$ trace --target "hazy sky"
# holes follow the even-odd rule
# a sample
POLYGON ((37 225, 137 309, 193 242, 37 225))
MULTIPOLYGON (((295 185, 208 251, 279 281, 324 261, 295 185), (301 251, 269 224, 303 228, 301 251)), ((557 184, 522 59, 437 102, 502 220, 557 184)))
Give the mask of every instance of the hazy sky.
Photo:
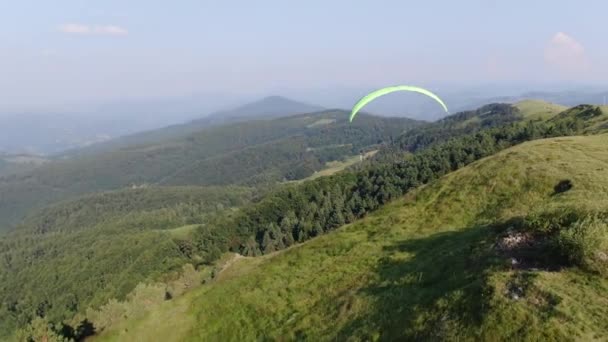
POLYGON ((406 1, 309 0, 305 1, 263 0, 220 1, 192 0, 159 1, 147 0, 1 0, 0 8, 0 108, 39 108, 77 103, 92 103, 128 98, 166 97, 202 93, 232 93, 251 94, 278 93, 284 88, 297 89, 374 86, 395 83, 422 84, 432 82, 554 82, 601 83, 608 78, 607 1, 523 0, 496 1, 484 0, 435 1, 429 0, 406 1))

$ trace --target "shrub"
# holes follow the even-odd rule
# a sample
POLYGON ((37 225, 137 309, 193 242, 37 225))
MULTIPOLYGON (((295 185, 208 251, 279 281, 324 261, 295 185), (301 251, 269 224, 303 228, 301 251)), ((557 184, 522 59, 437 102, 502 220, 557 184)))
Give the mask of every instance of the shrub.
POLYGON ((572 181, 568 180, 561 180, 554 188, 554 193, 557 194, 565 192, 569 190, 573 187, 573 185, 572 181))
POLYGON ((510 226, 514 226, 519 230, 530 232, 536 236, 539 241, 545 241, 548 243, 538 244, 536 253, 548 262, 564 265, 575 265, 587 271, 596 272, 605 276, 608 275, 608 213, 592 212, 570 207, 561 207, 532 214, 520 220, 513 220, 510 226))
POLYGON ((589 215, 587 212, 575 208, 569 207, 565 208, 561 207, 551 210, 538 212, 531 214, 524 219, 523 226, 525 230, 535 233, 548 234, 559 232, 563 228, 567 227, 589 215))
POLYGON ((560 231, 556 237, 555 241, 560 252, 572 263, 592 272, 597 272, 603 275, 608 275, 608 224, 603 220, 596 217, 590 217, 576 222, 569 227, 560 231))

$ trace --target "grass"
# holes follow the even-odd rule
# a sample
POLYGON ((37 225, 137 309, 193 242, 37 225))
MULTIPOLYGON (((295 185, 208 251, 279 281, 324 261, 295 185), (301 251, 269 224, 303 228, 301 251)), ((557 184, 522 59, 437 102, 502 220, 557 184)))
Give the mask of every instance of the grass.
POLYGON ((320 119, 308 125, 307 124, 307 128, 315 128, 313 127, 328 125, 333 123, 337 120, 333 119, 320 119))
MULTIPOLYGON (((303 182, 309 180, 315 179, 320 177, 329 176, 341 171, 361 161, 360 155, 347 158, 343 161, 332 161, 326 163, 326 168, 317 172, 310 176, 301 180, 291 181, 289 182, 303 182)), ((375 150, 367 152, 363 155, 363 159, 367 159, 370 158, 378 152, 378 150, 375 150)))
POLYGON ((608 335, 608 301, 605 296, 608 286, 608 279, 570 266, 559 271, 511 269, 506 258, 493 247, 501 231, 496 224, 543 209, 558 207, 585 207, 608 211, 608 135, 548 139, 525 143, 474 163, 387 205, 364 219, 282 252, 257 258, 242 258, 236 261, 213 282, 199 288, 180 300, 168 302, 141 320, 125 322, 129 328, 118 337, 110 331, 95 340, 143 340, 160 337, 167 341, 308 340, 544 340, 599 340, 608 335), (553 186, 563 179, 571 179, 573 189, 558 195, 553 194, 553 186), (509 294, 513 286, 525 293, 515 301, 509 294))
POLYGON ((187 336, 188 328, 194 323, 192 316, 188 315, 190 308, 190 304, 193 298, 191 292, 170 301, 163 301, 149 309, 147 314, 143 317, 131 318, 120 324, 113 326, 102 335, 87 338, 87 341, 122 340, 135 341, 166 341, 179 340, 187 336), (125 336, 130 336, 126 340, 125 336))
MULTIPOLYGON (((131 299, 114 306, 121 306, 123 310, 107 310, 111 312, 121 311, 125 316, 130 315, 130 317, 106 328, 103 334, 89 337, 87 341, 122 340, 127 336, 129 341, 165 341, 178 340, 187 336, 188 329, 194 322, 189 320, 188 312, 195 293, 193 291, 201 288, 202 280, 206 282, 212 282, 220 278, 233 263, 242 258, 238 254, 227 253, 212 265, 201 267, 197 270, 190 266, 185 266, 182 274, 178 279, 164 283, 152 284, 144 288, 153 290, 148 290, 145 297, 138 293, 138 288, 127 297, 131 299), (165 300, 164 295, 166 287, 172 289, 175 296, 171 301, 165 300)), ((96 311, 101 320, 105 320, 103 314, 96 311)))
POLYGON ((540 119, 544 120, 549 119, 568 108, 565 106, 547 102, 540 100, 524 100, 513 105, 519 109, 522 114, 529 120, 540 119))
POLYGON ((602 115, 596 117, 589 120, 593 123, 589 129, 590 132, 598 132, 596 131, 604 132, 608 130, 608 106, 599 106, 602 112, 602 115))
POLYGON ((162 230, 160 231, 165 231, 169 233, 172 237, 178 239, 182 239, 184 240, 189 238, 194 230, 200 225, 198 224, 195 224, 191 225, 187 225, 180 227, 167 230, 162 230))

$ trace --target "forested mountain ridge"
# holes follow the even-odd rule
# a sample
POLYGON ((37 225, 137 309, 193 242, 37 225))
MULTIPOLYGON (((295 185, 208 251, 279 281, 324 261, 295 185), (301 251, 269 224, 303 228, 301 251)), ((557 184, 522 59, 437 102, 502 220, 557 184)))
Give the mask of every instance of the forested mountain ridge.
POLYGON ((431 143, 439 141, 444 141, 452 137, 464 134, 470 134, 485 128, 489 128, 520 121, 537 120, 549 120, 558 114, 564 112, 568 112, 566 107, 559 106, 541 101, 524 101, 513 104, 495 103, 486 105, 474 110, 460 112, 446 117, 435 122, 430 123, 416 130, 407 132, 400 137, 397 141, 399 148, 414 151, 431 143))
POLYGON ((32 171, 0 178, 0 229, 16 224, 27 211, 55 201, 90 192, 109 190, 135 185, 150 184, 177 185, 209 185, 235 183, 253 184, 303 178, 322 168, 324 162, 360 153, 361 149, 387 141, 407 130, 420 125, 420 122, 407 119, 381 118, 363 115, 353 124, 348 124, 348 113, 341 111, 327 111, 270 120, 261 120, 220 126, 181 137, 149 144, 130 146, 106 152, 87 155, 47 163, 32 171))
POLYGON ((243 105, 234 109, 216 112, 191 123, 198 123, 217 124, 229 122, 265 119, 270 119, 307 113, 311 113, 324 110, 322 106, 308 104, 290 99, 280 96, 269 96, 257 101, 243 105))

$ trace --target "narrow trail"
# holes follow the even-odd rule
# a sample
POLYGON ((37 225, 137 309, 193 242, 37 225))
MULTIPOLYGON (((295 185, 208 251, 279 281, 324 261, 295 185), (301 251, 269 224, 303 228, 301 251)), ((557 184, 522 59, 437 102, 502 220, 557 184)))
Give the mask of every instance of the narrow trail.
POLYGON ((258 256, 252 257, 248 256, 244 256, 238 253, 232 253, 233 255, 232 257, 219 267, 219 270, 216 275, 216 278, 234 265, 240 260, 247 260, 245 259, 253 260, 257 260, 261 261, 269 259, 295 248, 298 248, 306 244, 306 242, 298 243, 283 249, 270 253, 258 256))
POLYGON ((235 263, 239 260, 241 259, 248 258, 238 253, 234 253, 234 254, 227 262, 222 265, 219 271, 216 276, 219 276, 223 272, 229 268, 235 263))

